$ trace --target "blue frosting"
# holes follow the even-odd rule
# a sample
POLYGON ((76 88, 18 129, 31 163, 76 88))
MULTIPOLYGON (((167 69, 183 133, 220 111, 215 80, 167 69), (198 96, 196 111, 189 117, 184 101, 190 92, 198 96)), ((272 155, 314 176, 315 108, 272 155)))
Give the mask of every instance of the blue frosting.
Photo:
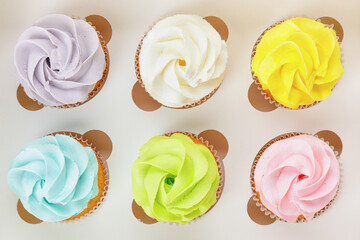
POLYGON ((67 219, 81 212, 87 205, 90 199, 94 198, 99 193, 98 184, 98 162, 94 151, 89 147, 82 146, 77 140, 65 135, 59 134, 55 136, 47 136, 33 141, 24 146, 24 147, 11 163, 8 174, 8 185, 19 197, 24 207, 27 211, 43 221, 59 221, 67 219))

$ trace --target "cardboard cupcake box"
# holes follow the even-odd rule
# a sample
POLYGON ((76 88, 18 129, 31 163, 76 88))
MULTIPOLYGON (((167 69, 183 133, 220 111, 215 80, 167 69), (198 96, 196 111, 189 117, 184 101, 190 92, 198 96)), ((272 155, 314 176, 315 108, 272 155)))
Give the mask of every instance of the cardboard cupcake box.
POLYGON ((236 2, 226 0, 220 4, 198 0, 181 3, 154 0, 151 4, 147 1, 111 1, 78 3, 70 1, 40 1, 25 7, 16 2, 4 2, 4 19, 13 19, 16 8, 16 20, 3 25, 2 38, 9 40, 3 45, 1 59, 3 67, 3 85, 0 96, 0 128, 1 132, 0 147, 3 153, 3 166, 0 170, 0 188, 3 197, 0 206, 3 215, 0 219, 0 239, 113 239, 120 237, 131 239, 191 239, 231 239, 235 237, 247 239, 323 239, 359 239, 357 216, 360 210, 356 203, 360 195, 360 191, 356 187, 360 167, 357 150, 360 115, 356 109, 360 98, 355 89, 360 88, 358 69, 359 63, 357 42, 360 38, 354 18, 360 5, 356 0, 350 0, 341 4, 333 0, 313 2, 263 1, 250 1, 236 2), (91 129, 100 129, 111 137, 112 152, 107 162, 110 174, 109 185, 106 200, 93 215, 73 224, 28 224, 21 219, 34 223, 39 222, 25 214, 17 198, 7 187, 6 178, 9 163, 26 143, 34 139, 54 132, 67 131, 84 134, 91 129), (16 40, 24 28, 42 16, 56 12, 71 15, 90 16, 96 14, 106 17, 113 31, 106 35, 100 28, 108 25, 95 26, 101 33, 109 53, 110 65, 106 82, 96 96, 85 104, 69 109, 45 108, 26 99, 15 78, 12 57, 16 40), (153 219, 147 219, 133 201, 131 190, 131 166, 138 156, 139 148, 151 137, 175 131, 190 132, 202 136, 211 128, 225 136, 227 144, 217 145, 211 141, 211 134, 207 136, 210 144, 223 151, 220 156, 226 176, 219 200, 211 211, 190 225, 146 224, 141 222, 154 223, 153 219), (334 22, 326 22, 336 29, 343 53, 344 76, 339 80, 331 97, 310 108, 299 111, 292 111, 280 108, 276 109, 265 101, 259 90, 252 85, 253 80, 250 68, 251 50, 262 31, 273 23, 294 16, 304 16, 311 17, 330 16, 338 21, 343 30, 334 22), (156 101, 144 106, 144 99, 148 101, 149 97, 142 87, 134 70, 135 53, 144 32, 151 23, 160 17, 180 13, 195 13, 200 16, 217 16, 206 18, 221 34, 228 46, 229 58, 224 79, 217 91, 201 105, 183 110, 162 107, 156 101), (341 155, 342 175, 339 193, 326 212, 310 223, 292 225, 267 216, 254 201, 249 180, 252 164, 263 144, 275 137, 287 132, 304 132, 313 134, 327 141, 341 155), (334 132, 340 137, 327 133, 324 129, 334 132), (157 11, 144 11, 156 7, 157 11))

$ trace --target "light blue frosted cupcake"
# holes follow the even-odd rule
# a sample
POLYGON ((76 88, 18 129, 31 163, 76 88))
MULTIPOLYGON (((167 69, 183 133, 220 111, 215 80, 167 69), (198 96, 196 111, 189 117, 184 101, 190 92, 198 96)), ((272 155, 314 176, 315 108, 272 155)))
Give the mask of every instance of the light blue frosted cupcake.
POLYGON ((81 140, 62 134, 57 134, 44 137, 33 141, 24 146, 20 153, 11 162, 8 174, 8 184, 11 190, 18 195, 23 206, 31 214, 42 221, 53 222, 74 219, 84 215, 88 213, 96 206, 104 192, 104 169, 96 152, 86 143, 81 140))

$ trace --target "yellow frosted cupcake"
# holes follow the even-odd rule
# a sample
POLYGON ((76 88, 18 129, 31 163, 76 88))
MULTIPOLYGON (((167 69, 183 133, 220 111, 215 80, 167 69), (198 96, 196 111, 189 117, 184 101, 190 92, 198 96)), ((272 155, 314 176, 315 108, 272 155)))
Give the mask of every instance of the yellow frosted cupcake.
POLYGON ((341 53, 338 39, 334 30, 322 23, 312 19, 297 17, 279 23, 273 26, 260 37, 255 46, 251 64, 254 80, 260 84, 264 93, 274 101, 286 107, 293 109, 297 109, 310 106, 329 97, 333 88, 343 73, 343 67, 341 63, 341 53))

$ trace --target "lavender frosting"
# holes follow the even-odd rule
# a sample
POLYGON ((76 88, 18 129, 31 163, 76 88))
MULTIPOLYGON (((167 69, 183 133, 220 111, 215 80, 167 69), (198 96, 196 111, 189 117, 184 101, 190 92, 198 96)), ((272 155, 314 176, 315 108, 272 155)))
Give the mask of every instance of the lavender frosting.
POLYGON ((93 27, 85 21, 80 19, 73 19, 65 15, 59 14, 52 14, 44 17, 37 21, 34 25, 23 32, 19 39, 15 49, 15 62, 18 78, 26 93, 30 98, 35 99, 45 105, 50 106, 58 106, 86 101, 89 93, 93 90, 95 85, 101 78, 106 66, 105 55, 98 37, 97 33, 93 27))

